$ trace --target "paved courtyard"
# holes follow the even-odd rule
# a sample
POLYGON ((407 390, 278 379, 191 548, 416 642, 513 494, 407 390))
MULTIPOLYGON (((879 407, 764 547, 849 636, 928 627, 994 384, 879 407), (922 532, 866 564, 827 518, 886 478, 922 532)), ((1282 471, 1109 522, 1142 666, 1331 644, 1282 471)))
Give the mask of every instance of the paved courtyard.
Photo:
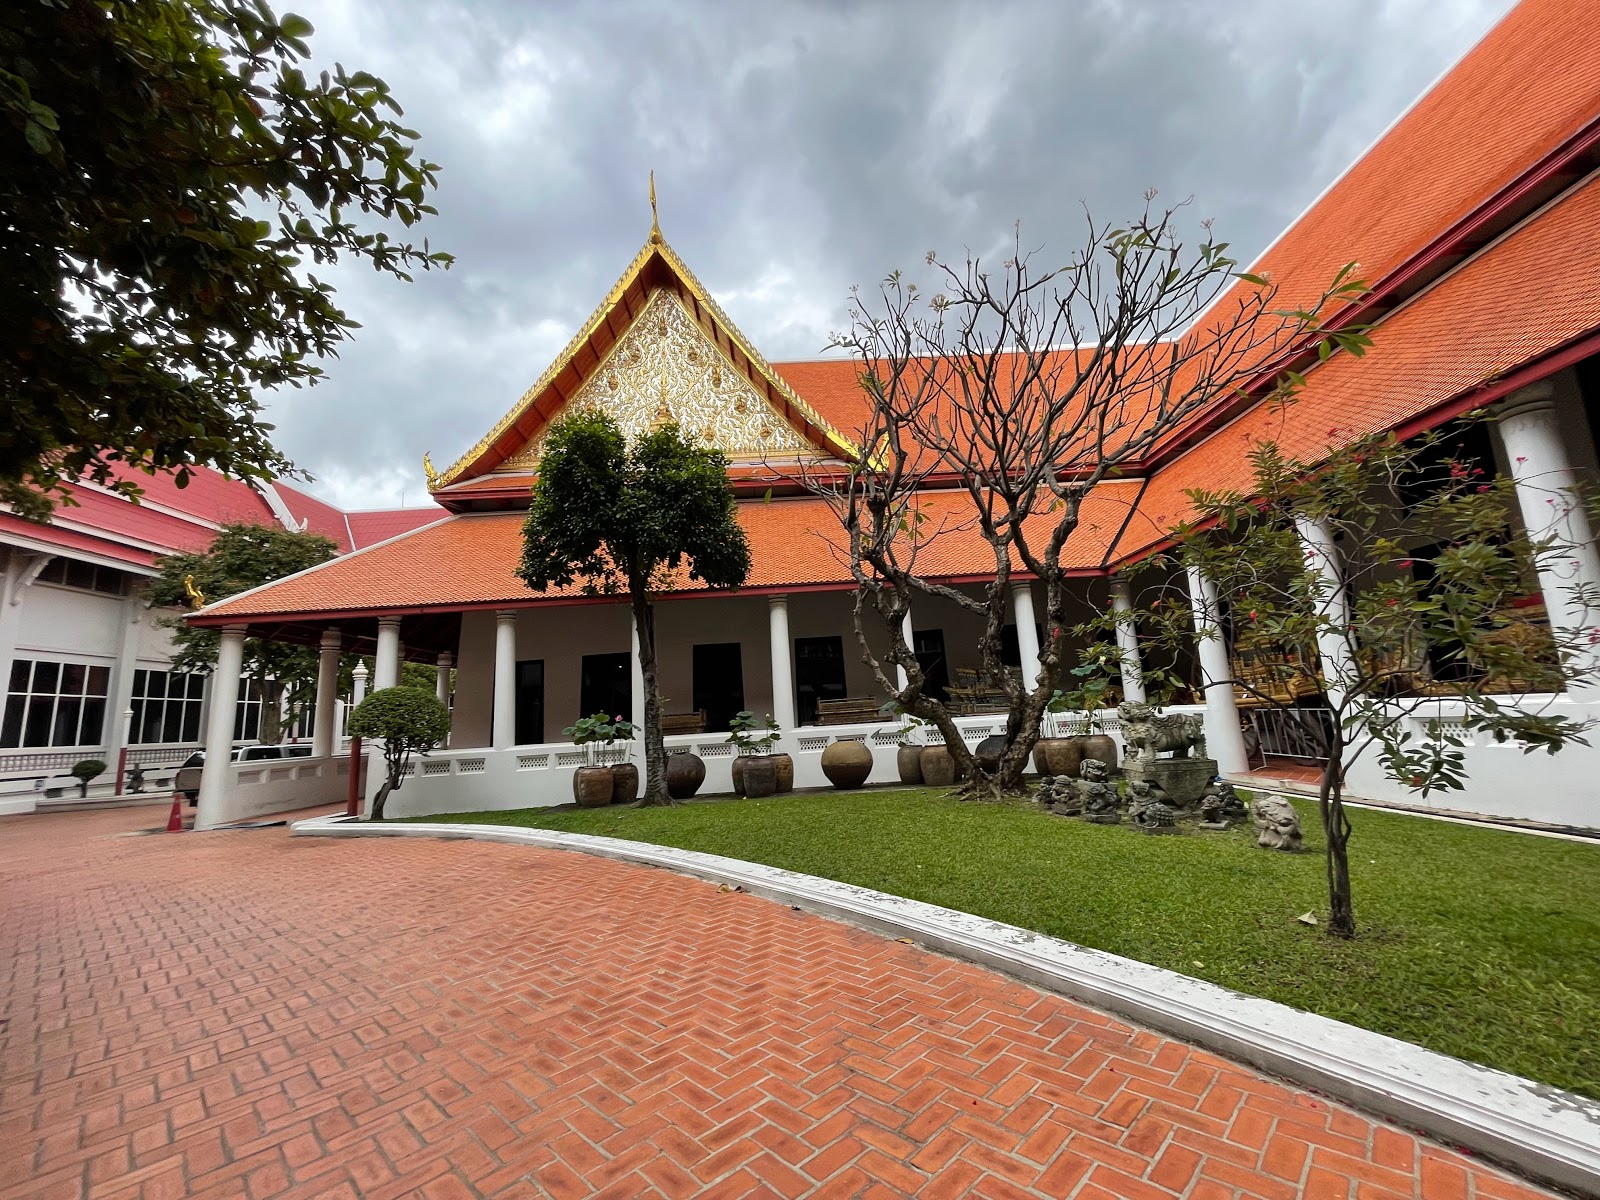
POLYGON ((174 836, 120 836, 162 824, 164 808, 0 818, 0 1198, 387 1197, 1067 1197, 1461 1198, 1542 1196, 1485 1166, 1191 1048, 969 966, 697 880, 561 852, 467 842, 290 839, 284 829, 174 836))

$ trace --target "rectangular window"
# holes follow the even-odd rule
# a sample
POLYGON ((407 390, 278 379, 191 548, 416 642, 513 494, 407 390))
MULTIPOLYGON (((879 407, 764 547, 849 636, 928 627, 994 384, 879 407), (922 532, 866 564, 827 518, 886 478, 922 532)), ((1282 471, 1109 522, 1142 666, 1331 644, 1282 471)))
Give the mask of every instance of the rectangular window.
POLYGON ((537 744, 544 742, 544 660, 528 660, 516 662, 515 730, 514 735, 515 745, 537 744))
POLYGON ((234 732, 234 741, 253 742, 259 740, 262 708, 262 685, 254 678, 245 678, 240 681, 240 693, 236 706, 234 732))
POLYGON ((732 718, 745 707, 741 643, 696 644, 693 649, 692 709, 706 712, 706 731, 713 732, 730 730, 732 718))
POLYGON ((58 556, 45 566, 38 575, 38 581, 83 590, 90 590, 112 595, 123 595, 126 575, 117 569, 58 556))
POLYGON ((13 660, 3 716, 0 720, 0 748, 97 746, 102 740, 110 671, 108 667, 17 658, 13 660))
POLYGON ((794 644, 797 714, 800 725, 815 725, 818 713, 818 700, 845 699, 847 692, 843 642, 840 636, 795 638, 794 644))
POLYGON ((588 655, 582 657, 580 683, 580 718, 603 713, 611 717, 621 716, 631 721, 631 683, 630 654, 624 653, 588 655))
POLYGON ((925 679, 924 688, 925 694, 942 702, 948 699, 949 673, 943 630, 939 629, 914 630, 912 648, 925 679))
POLYGON ((140 669, 134 672, 133 692, 130 705, 134 714, 131 724, 130 743, 137 744, 199 742, 205 680, 204 675, 140 669))

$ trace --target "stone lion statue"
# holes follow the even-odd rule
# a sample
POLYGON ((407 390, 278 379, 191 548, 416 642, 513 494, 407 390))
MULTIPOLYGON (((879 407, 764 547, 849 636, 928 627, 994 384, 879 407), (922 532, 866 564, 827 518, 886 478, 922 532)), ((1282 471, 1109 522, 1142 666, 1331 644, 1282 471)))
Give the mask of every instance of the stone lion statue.
POLYGON ((1124 742, 1131 760, 1143 764, 1153 764, 1159 752, 1170 752, 1176 757, 1207 757, 1202 717, 1198 714, 1161 714, 1151 705, 1140 702, 1123 702, 1118 708, 1124 742))
POLYGON ((1302 832, 1297 812, 1287 800, 1273 796, 1258 796, 1253 803, 1253 822, 1257 835, 1258 845, 1264 848, 1297 851, 1301 848, 1302 832))

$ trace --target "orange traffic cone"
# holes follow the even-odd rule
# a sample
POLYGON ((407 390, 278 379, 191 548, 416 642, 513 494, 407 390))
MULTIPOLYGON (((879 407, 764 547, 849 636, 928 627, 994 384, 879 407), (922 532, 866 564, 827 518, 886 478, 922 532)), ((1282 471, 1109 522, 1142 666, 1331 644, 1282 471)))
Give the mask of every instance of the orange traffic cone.
POLYGON ((172 803, 165 832, 180 832, 184 831, 182 808, 183 796, 182 792, 174 792, 172 803))

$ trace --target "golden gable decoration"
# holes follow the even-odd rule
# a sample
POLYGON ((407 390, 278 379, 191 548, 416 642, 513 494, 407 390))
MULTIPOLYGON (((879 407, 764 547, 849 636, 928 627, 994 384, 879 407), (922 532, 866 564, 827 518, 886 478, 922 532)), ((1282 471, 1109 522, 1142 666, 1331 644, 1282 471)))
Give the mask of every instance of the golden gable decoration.
MULTIPOLYGON (((629 442, 674 421, 690 436, 723 452, 734 462, 813 456, 816 451, 755 388, 701 329, 675 295, 659 289, 569 403, 569 409, 600 411, 612 416, 629 442)), ((548 433, 546 429, 502 465, 502 470, 526 470, 536 465, 548 433)))

